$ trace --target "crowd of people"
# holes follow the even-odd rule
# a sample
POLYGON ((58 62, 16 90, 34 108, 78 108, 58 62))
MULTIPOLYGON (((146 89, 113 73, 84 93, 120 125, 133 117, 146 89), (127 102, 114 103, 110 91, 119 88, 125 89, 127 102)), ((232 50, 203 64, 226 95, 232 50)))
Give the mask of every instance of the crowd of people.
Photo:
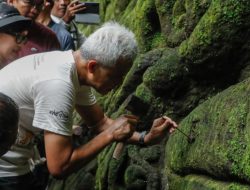
POLYGON ((106 94, 117 86, 121 84, 123 78, 129 70, 137 54, 137 43, 133 32, 116 22, 107 22, 86 38, 78 31, 73 20, 76 13, 85 9, 84 5, 71 0, 9 0, 0 4, 0 118, 0 189, 12 190, 23 189, 44 189, 46 186, 38 186, 36 177, 31 170, 30 163, 36 152, 36 144, 33 138, 42 133, 44 137, 44 148, 47 168, 51 176, 59 178, 66 177, 86 164, 108 145, 114 142, 121 142, 151 145, 158 143, 166 136, 167 132, 173 133, 177 125, 171 118, 165 117, 156 118, 153 122, 151 129, 146 133, 135 132, 135 127, 139 119, 133 115, 123 115, 115 119, 107 117, 97 102, 92 88, 101 94, 106 94), (72 114, 75 109, 88 127, 97 134, 86 144, 77 147, 72 146, 72 114))

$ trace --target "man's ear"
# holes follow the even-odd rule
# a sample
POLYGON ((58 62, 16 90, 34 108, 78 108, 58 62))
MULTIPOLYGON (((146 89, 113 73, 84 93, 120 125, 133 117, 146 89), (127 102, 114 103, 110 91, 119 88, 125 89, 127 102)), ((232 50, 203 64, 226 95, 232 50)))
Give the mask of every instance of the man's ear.
POLYGON ((97 64, 96 60, 89 60, 87 64, 87 68, 90 73, 94 73, 97 68, 97 64))

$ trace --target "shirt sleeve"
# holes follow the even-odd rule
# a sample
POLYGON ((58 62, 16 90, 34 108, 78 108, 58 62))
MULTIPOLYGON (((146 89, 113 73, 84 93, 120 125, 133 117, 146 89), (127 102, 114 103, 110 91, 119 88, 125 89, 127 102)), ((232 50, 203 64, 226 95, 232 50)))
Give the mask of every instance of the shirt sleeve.
POLYGON ((75 49, 74 44, 74 43, 73 39, 69 33, 67 35, 66 32, 62 40, 62 45, 61 43, 62 50, 69 50, 73 49, 74 50, 75 49))
POLYGON ((74 104, 74 100, 75 94, 72 86, 68 83, 64 81, 60 80, 49 80, 41 82, 34 85, 33 89, 34 103, 34 108, 35 110, 33 122, 33 126, 41 129, 53 132, 59 134, 68 136, 72 136, 72 115, 74 104))
POLYGON ((96 99, 95 96, 92 91, 92 88, 88 86, 81 86, 76 95, 76 104, 81 105, 86 105, 84 106, 92 105, 96 103, 96 99))

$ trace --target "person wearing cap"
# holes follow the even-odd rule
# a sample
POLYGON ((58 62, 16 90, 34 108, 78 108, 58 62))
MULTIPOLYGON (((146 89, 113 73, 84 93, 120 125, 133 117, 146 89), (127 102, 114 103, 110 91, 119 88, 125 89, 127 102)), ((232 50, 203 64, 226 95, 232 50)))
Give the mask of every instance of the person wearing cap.
POLYGON ((30 160, 34 154, 34 137, 43 132, 45 145, 46 161, 50 174, 58 178, 65 178, 73 172, 80 169, 106 147, 114 142, 123 142, 152 145, 163 139, 167 133, 177 127, 176 123, 169 118, 162 117, 154 120, 152 127, 147 134, 142 135, 134 130, 139 118, 132 115, 123 115, 114 120, 107 117, 97 103, 92 88, 103 95, 108 93, 122 83, 123 78, 131 67, 137 53, 137 44, 134 33, 117 23, 113 22, 105 23, 105 24, 89 36, 82 45, 80 49, 76 51, 55 51, 31 55, 24 57, 13 62, 0 71, 0 92, 4 93, 11 97, 16 102, 20 109, 20 113, 18 137, 15 144, 7 153, 0 158, 0 189, 8 188, 12 190, 21 189, 38 189, 32 185, 32 178, 28 160, 30 160), (87 126, 93 130, 97 135, 87 143, 78 147, 74 147, 72 141, 72 135, 73 131, 72 124, 72 113, 75 108, 84 120, 87 126))
POLYGON ((0 3, 0 69, 2 68, 10 62, 15 60, 18 56, 18 54, 22 47, 27 41, 28 29, 30 27, 31 21, 30 19, 20 15, 20 14, 17 9, 5 3, 0 3))
POLYGON ((14 143, 16 139, 17 135, 18 128, 19 114, 18 106, 16 104, 11 98, 2 93, 0 93, 0 157, 6 153, 14 143))
POLYGON ((37 53, 50 51, 55 50, 59 50, 61 49, 60 44, 57 38, 56 34, 47 27, 35 21, 35 20, 41 11, 44 5, 44 0, 7 0, 7 4, 14 6, 19 11, 22 16, 32 19, 32 23, 29 29, 28 38, 28 40, 19 53, 19 57, 21 57, 32 54, 37 53))

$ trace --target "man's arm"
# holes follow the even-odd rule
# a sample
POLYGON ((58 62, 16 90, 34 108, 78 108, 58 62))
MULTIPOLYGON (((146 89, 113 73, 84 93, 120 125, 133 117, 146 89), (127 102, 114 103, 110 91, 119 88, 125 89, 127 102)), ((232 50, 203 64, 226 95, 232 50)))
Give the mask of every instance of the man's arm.
POLYGON ((105 115, 101 107, 96 103, 94 105, 86 106, 84 106, 76 105, 76 109, 77 111, 84 120, 88 127, 96 133, 102 132, 110 126, 114 120, 113 120, 105 115))
MULTIPOLYGON (((97 133, 103 131, 109 127, 112 123, 113 121, 112 119, 105 116, 101 108, 98 104, 95 104, 91 106, 79 106, 76 108, 79 114, 83 117, 87 124, 93 131, 97 133)), ((150 145, 158 143, 165 137, 168 132, 171 133, 178 127, 177 124, 170 118, 165 116, 155 119, 151 128, 144 138, 144 142, 146 145, 150 145)), ((134 132, 132 136, 128 139, 128 143, 136 144, 140 143, 141 133, 135 132, 134 132)))
MULTIPOLYGON (((51 174, 56 177, 63 177, 80 168, 92 159, 102 150, 111 143, 115 141, 123 141, 129 138, 133 134, 134 130, 134 126, 137 122, 137 118, 133 116, 128 116, 124 115, 113 121, 109 127, 100 133, 89 142, 79 147, 80 148, 73 149, 72 144, 72 138, 69 136, 65 136, 54 133, 53 132, 45 131, 44 135, 46 155, 48 168, 51 174)), ((104 118, 104 114, 100 114, 103 112, 97 112, 97 114, 92 116, 85 114, 84 118, 86 119, 88 124, 95 124, 94 121, 98 122, 102 118, 104 118), (89 118, 86 117, 89 116, 89 118)), ((105 128, 106 122, 105 122, 100 126, 105 128)), ((97 107, 94 106, 92 109, 98 111, 97 107)))
POLYGON ((72 144, 72 137, 68 136, 59 135, 45 130, 44 137, 46 154, 47 164, 50 174, 56 177, 60 178, 66 176, 75 170, 79 169, 87 163, 97 155, 103 148, 115 140, 113 136, 112 133, 103 133, 97 136, 86 144, 74 150, 72 144))
POLYGON ((128 140, 128 143, 136 144, 140 143, 139 144, 143 143, 146 145, 153 145, 158 143, 169 133, 173 133, 178 126, 175 121, 174 122, 171 118, 164 116, 162 117, 160 117, 154 120, 152 125, 149 131, 143 138, 143 142, 139 142, 141 137, 141 133, 135 132, 133 134, 128 140))

